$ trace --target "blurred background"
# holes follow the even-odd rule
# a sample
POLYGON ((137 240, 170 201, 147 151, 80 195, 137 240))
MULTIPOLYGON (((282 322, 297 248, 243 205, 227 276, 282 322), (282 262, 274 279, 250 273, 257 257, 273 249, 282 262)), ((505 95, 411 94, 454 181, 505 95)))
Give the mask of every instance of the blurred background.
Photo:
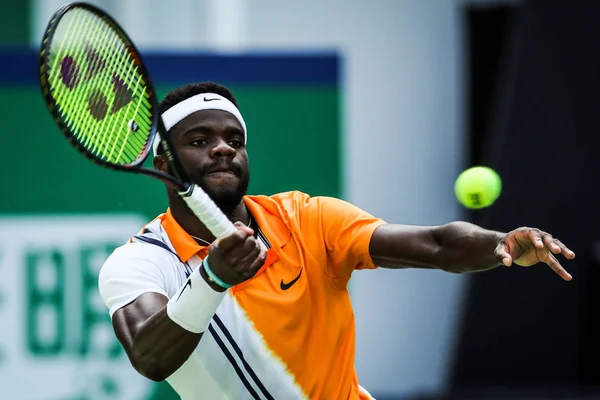
MULTIPOLYGON (((350 286, 357 323, 356 367, 362 384, 378 399, 600 399, 599 328, 593 323, 600 296, 592 287, 599 280, 600 242, 596 173, 599 167, 598 144, 600 2, 593 0, 169 0, 93 0, 121 23, 143 54, 161 97, 169 90, 189 82, 214 80, 232 88, 248 124, 253 195, 295 190, 343 198, 392 223, 435 225, 461 219, 504 232, 523 225, 539 227, 560 238, 579 255, 565 264, 575 278, 567 284, 545 267, 499 269, 484 273, 458 276, 436 271, 363 271, 355 273, 350 286), (454 200, 453 183, 460 171, 475 164, 493 167, 503 178, 503 193, 491 208, 467 212, 454 200)), ((134 371, 114 337, 106 310, 97 293, 97 272, 107 255, 151 218, 164 211, 167 203, 163 186, 156 180, 100 169, 75 152, 57 130, 45 108, 38 85, 38 47, 50 15, 65 2, 53 0, 4 1, 0 29, 0 103, 5 145, 1 161, 0 219, 0 400, 177 399, 167 385, 149 382, 134 371)))

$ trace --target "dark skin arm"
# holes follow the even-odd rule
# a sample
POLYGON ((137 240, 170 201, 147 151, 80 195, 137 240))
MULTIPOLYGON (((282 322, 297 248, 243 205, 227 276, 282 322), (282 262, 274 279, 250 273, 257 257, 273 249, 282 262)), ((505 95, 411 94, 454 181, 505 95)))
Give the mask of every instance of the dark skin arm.
MULTIPOLYGON (((184 329, 169 318, 166 311, 166 306, 168 298, 158 293, 144 293, 133 302, 115 312, 112 321, 116 336, 124 348, 134 368, 141 374, 147 378, 157 382, 165 379, 178 369, 189 357, 200 341, 202 334, 193 333, 184 329)), ((224 290, 216 286, 215 290, 224 290)))
POLYGON ((561 265, 555 256, 561 254, 568 259, 573 259, 576 255, 562 243, 547 233, 534 228, 521 227, 506 234, 488 230, 466 222, 454 222, 444 225, 431 227, 398 225, 393 224, 383 225, 376 229, 371 239, 369 250, 375 265, 386 268, 405 268, 410 267, 436 269, 457 273, 482 271, 491 269, 501 265, 510 266, 514 264, 526 267, 542 262, 546 264, 565 280, 572 280, 571 276, 561 265))
POLYGON ((195 334, 184 329, 172 321, 168 316, 166 311, 167 297, 157 293, 145 293, 128 305, 116 311, 113 316, 113 326, 117 337, 124 348, 134 368, 145 377, 154 381, 162 381, 183 364, 198 344, 202 334, 195 334))
MULTIPOLYGON (((154 381, 162 381, 171 375, 187 360, 199 343, 202 335, 188 331, 171 320, 168 316, 166 309, 168 298, 158 293, 145 293, 129 304, 116 311, 113 315, 112 322, 117 337, 124 348, 134 368, 145 377, 154 381)), ((214 273, 227 283, 234 285, 242 282, 252 277, 264 263, 266 255, 253 235, 254 231, 237 222, 238 231, 213 245, 209 253, 210 265, 214 273)), ((225 290, 210 281, 202 268, 200 273, 213 289, 221 292, 225 290)))

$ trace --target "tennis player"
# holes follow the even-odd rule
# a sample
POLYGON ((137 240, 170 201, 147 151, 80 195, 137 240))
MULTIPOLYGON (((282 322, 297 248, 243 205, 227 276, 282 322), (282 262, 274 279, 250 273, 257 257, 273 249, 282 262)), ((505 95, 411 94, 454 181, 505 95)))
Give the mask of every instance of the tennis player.
MULTIPOLYGON (((485 230, 464 221, 429 227, 389 224, 340 199, 311 196, 295 191, 268 196, 246 196, 249 179, 246 124, 232 94, 226 87, 210 82, 183 86, 168 94, 161 103, 161 113, 182 164, 192 180, 203 187, 238 229, 218 242, 175 193, 168 189, 169 207, 112 254, 104 264, 99 275, 99 290, 111 316, 116 334, 136 371, 154 381, 167 381, 184 400, 201 399, 369 399, 373 398, 359 383, 354 365, 355 347, 355 325, 347 284, 354 270, 379 268, 426 268, 458 273, 488 270, 503 265, 531 266, 543 262, 565 280, 572 279, 555 257, 559 254, 570 260, 576 255, 550 234, 525 226, 506 233, 485 230)), ((156 142, 154 168, 169 172, 169 167, 156 142)))

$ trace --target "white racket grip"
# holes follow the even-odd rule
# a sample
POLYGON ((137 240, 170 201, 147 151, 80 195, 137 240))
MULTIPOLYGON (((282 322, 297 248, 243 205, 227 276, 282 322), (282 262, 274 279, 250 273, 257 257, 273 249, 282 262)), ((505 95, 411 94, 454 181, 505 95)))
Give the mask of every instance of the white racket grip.
POLYGON ((188 206, 218 240, 236 231, 236 229, 233 224, 207 194, 202 188, 194 184, 185 192, 179 193, 188 206))

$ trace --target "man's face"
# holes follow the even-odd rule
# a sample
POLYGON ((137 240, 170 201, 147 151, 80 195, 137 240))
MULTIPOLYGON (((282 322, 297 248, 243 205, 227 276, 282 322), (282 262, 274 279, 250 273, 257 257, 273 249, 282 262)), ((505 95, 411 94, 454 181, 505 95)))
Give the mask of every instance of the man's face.
POLYGON ((246 150, 243 129, 239 121, 230 113, 219 110, 201 110, 190 115, 175 125, 170 131, 173 148, 190 180, 203 188, 224 213, 230 213, 240 202, 246 193, 249 182, 248 158, 246 150))

